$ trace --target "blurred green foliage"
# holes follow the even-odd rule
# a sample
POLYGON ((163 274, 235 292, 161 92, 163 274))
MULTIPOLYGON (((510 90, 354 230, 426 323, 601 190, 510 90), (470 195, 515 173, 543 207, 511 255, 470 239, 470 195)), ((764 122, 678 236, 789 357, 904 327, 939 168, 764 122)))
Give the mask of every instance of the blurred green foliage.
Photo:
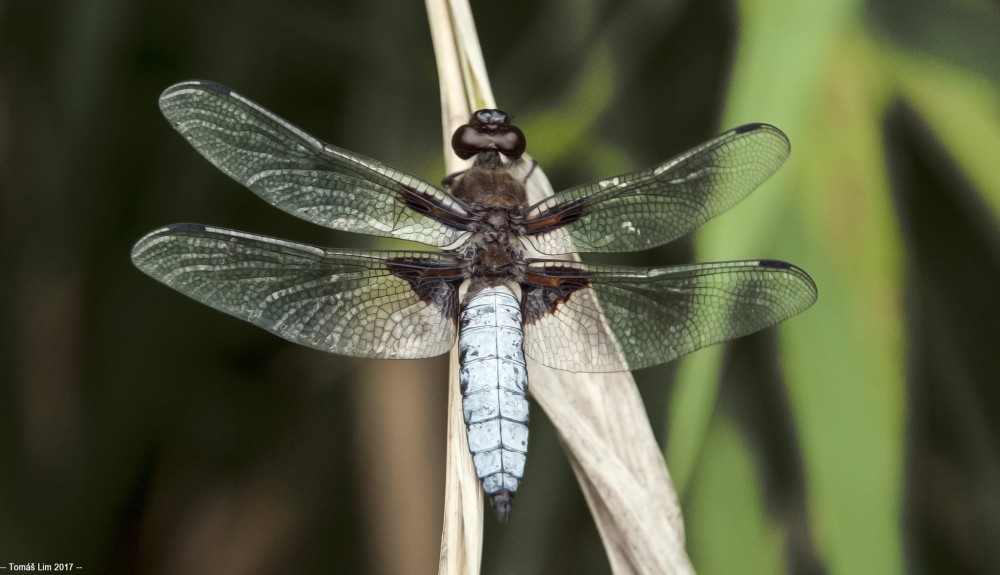
MULTIPOLYGON (((787 259, 810 272, 821 290, 817 306, 779 328, 637 375, 684 506, 691 557, 701 573, 987 573, 1000 571, 1000 428, 994 415, 1000 407, 1000 169, 1000 13, 996 3, 919 0, 699 2, 520 1, 473 4, 496 97, 528 135, 529 149, 558 188, 653 164, 742 122, 765 121, 781 127, 792 139, 793 155, 776 178, 690 239, 625 259, 634 263, 753 258, 787 259)), ((4 271, 0 314, 0 563, 76 561, 90 572, 429 572, 435 564, 444 433, 445 376, 438 362, 410 363, 413 382, 389 382, 429 398, 419 414, 430 443, 378 444, 373 428, 404 425, 366 387, 377 365, 301 350, 168 291, 131 268, 128 249, 140 235, 167 222, 198 221, 326 245, 359 245, 359 239, 325 232, 267 206, 213 169, 175 135, 156 109, 157 93, 175 81, 202 77, 229 85, 323 139, 433 180, 443 173, 434 63, 422 4, 396 1, 153 0, 13 0, 0 4, 0 258, 4 271), (392 448, 427 462, 395 477, 381 477, 369 454, 392 448), (400 552, 385 533, 395 523, 408 528, 424 555, 401 554, 402 570, 385 559, 400 552), (376 521, 371 501, 429 500, 422 516, 408 516, 401 502, 376 521)), ((486 524, 486 573, 607 573, 600 543, 551 426, 536 408, 528 475, 511 525, 486 524)))

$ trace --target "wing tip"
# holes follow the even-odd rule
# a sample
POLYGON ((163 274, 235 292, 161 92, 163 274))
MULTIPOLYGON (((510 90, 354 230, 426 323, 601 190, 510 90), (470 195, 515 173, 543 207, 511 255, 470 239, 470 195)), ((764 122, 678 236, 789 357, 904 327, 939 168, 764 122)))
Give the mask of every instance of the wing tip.
POLYGON ((203 232, 208 231, 208 227, 202 224, 188 223, 178 223, 169 225, 156 231, 185 232, 203 232))
POLYGON ((818 298, 818 288, 815 282, 809 274, 801 268, 793 264, 781 260, 763 259, 758 261, 758 266, 772 269, 786 271, 793 275, 797 278, 811 290, 811 299, 807 307, 816 302, 818 298))
POLYGON ((202 80, 189 80, 174 84, 168 87, 161 93, 158 101, 161 109, 166 114, 171 99, 180 95, 192 92, 213 92, 227 98, 233 94, 232 90, 221 84, 212 81, 202 80))
POLYGON ((737 134, 741 134, 750 132, 762 129, 773 129, 777 130, 777 128, 769 124, 761 122, 754 122, 741 125, 733 129, 733 132, 737 134))
POLYGON ((762 267, 774 268, 781 269, 788 269, 797 268, 792 264, 781 260, 767 259, 763 259, 758 261, 758 265, 762 267))
POLYGON ((233 93, 231 89, 223 85, 213 81, 205 80, 187 80, 172 85, 166 88, 161 95, 161 99, 176 93, 189 90, 203 90, 216 92, 227 96, 233 93))
POLYGON ((732 133, 738 135, 754 132, 767 132, 781 138, 789 149, 791 148, 791 144, 787 135, 779 128, 771 124, 762 122, 754 122, 739 126, 733 129, 732 128, 732 133))
POLYGON ((219 83, 212 81, 202 80, 197 81, 192 81, 192 83, 196 84, 208 90, 211 90, 222 94, 227 96, 233 93, 231 89, 219 83))
POLYGON ((139 265, 137 258, 141 258, 146 249, 149 247, 151 242, 162 236, 177 233, 197 233, 209 231, 207 226, 202 224, 182 223, 169 225, 159 228, 153 230, 141 237, 133 246, 131 252, 131 259, 141 268, 143 267, 139 265))
POLYGON ((732 132, 736 134, 741 134, 760 130, 767 131, 772 131, 783 134, 783 131, 771 124, 763 122, 752 122, 738 126, 732 129, 732 132))

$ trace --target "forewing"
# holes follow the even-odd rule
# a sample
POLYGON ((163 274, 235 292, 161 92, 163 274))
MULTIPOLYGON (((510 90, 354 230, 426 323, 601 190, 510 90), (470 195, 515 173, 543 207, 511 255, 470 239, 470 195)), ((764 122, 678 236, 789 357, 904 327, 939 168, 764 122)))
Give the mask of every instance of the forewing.
POLYGON ((430 357, 447 352, 455 341, 458 304, 457 294, 463 271, 453 257, 438 252, 373 252, 358 250, 330 250, 236 231, 193 224, 179 224, 156 230, 138 241, 131 254, 137 267, 159 281, 203 303, 265 329, 288 340, 323 351, 358 357, 402 359, 430 357))
POLYGON ((324 143, 253 102, 218 84, 193 80, 170 87, 160 97, 160 109, 174 127, 206 158, 225 173, 246 186, 272 205, 304 219, 333 229, 409 240, 440 247, 452 244, 466 233, 468 211, 462 203, 440 189, 424 181, 373 160, 324 143))
POLYGON ((525 351, 528 356, 550 367, 577 372, 603 372, 639 369, 667 362, 706 346, 749 334, 776 324, 805 310, 813 304, 817 296, 816 286, 804 271, 788 263, 771 260, 722 262, 648 269, 617 266, 587 266, 573 262, 532 262, 522 287, 525 324, 525 351))
POLYGON ((713 217, 727 210, 743 199, 778 169, 791 151, 789 141, 781 131, 767 124, 749 124, 734 129, 656 167, 626 174, 560 192, 530 207, 525 227, 527 238, 539 252, 549 254, 566 253, 567 247, 553 231, 563 228, 573 240, 577 252, 617 252, 643 250, 669 242, 690 232, 713 217))

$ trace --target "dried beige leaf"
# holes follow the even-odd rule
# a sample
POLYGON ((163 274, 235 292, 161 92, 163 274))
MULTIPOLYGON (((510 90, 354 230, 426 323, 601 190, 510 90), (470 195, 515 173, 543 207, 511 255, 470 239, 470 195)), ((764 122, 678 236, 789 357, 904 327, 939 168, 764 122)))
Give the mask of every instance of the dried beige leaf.
MULTIPOLYGON (((678 500, 630 373, 602 374, 578 374, 551 369, 529 360, 530 391, 547 413, 557 429, 592 512, 614 573, 693 573, 684 549, 683 525, 678 500)), ((449 174, 467 167, 449 149, 450 135, 475 109, 496 107, 468 3, 464 0, 426 0, 439 74, 446 164, 449 174)), ((458 384, 457 352, 453 350, 451 359, 445 512, 438 573, 479 573, 482 542, 483 496, 467 447, 458 384)), ((539 168, 535 169, 528 184, 529 202, 538 201, 554 192, 539 168)), ((520 165, 531 166, 530 157, 520 165)))

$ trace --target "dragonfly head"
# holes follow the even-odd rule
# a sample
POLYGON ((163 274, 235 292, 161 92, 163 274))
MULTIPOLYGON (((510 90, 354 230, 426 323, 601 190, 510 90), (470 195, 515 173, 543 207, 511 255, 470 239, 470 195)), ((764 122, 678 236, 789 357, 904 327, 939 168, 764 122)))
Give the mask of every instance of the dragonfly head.
POLYGON ((517 159, 523 154, 526 148, 526 140, 522 130, 510 124, 509 116, 500 109, 482 109, 473 113, 468 123, 461 126, 455 131, 452 140, 452 148, 460 158, 467 159, 478 154, 486 152, 498 152, 511 159, 517 159))

